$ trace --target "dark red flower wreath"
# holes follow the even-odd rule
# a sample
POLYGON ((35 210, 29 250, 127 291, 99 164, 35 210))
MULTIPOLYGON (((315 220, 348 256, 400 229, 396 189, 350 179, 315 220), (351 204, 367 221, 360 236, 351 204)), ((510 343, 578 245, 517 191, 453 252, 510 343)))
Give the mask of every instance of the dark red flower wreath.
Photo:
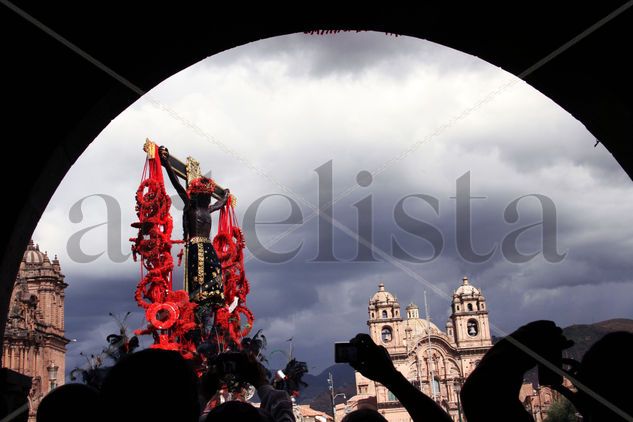
POLYGON ((172 240, 173 221, 170 212, 171 200, 165 190, 158 148, 152 144, 152 157, 147 160, 142 181, 136 193, 136 210, 139 221, 131 225, 139 230, 136 238, 130 239, 134 243, 132 249, 135 261, 140 255, 142 279, 137 286, 134 297, 140 307, 146 309, 147 329, 136 330, 136 334, 152 334, 155 342, 151 347, 169 350, 177 350, 187 359, 193 358, 196 348, 192 341, 185 335, 196 326, 194 317, 195 303, 191 303, 185 291, 172 291, 172 273, 174 265, 171 253, 172 244, 181 242, 172 240))
POLYGON ((213 179, 204 177, 200 177, 193 180, 188 184, 187 193, 189 197, 193 194, 206 194, 210 195, 214 193, 216 185, 213 179))

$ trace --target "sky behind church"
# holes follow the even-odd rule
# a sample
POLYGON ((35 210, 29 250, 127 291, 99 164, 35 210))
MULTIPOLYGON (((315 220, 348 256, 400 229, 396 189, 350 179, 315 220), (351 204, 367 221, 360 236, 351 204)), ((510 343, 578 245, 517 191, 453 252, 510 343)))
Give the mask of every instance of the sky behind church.
MULTIPOLYGON (((268 247, 274 254, 298 250, 292 258, 276 262, 260 253, 247 252, 246 271, 253 287, 247 301, 269 342, 272 364, 279 364, 293 337, 295 355, 317 372, 333 362, 333 343, 366 331, 367 302, 381 280, 405 307, 410 302, 422 303, 424 290, 428 291, 432 320, 443 330, 449 311, 450 295, 465 274, 486 294, 491 323, 507 332, 533 319, 552 319, 564 326, 632 315, 633 184, 609 153, 578 121, 542 94, 503 70, 474 57, 425 41, 376 33, 343 33, 324 36, 299 34, 260 41, 215 55, 167 79, 108 125, 69 172, 52 199, 33 237, 43 250, 58 254, 69 285, 66 297, 66 336, 78 340, 69 345, 68 368, 83 364, 78 352, 96 353, 105 345, 105 336, 118 328, 108 313, 133 312, 127 323, 131 330, 143 325, 143 315, 132 299, 140 268, 128 256, 134 216, 134 198, 145 160, 142 146, 146 137, 167 146, 176 157, 194 156, 222 186, 228 186, 238 198, 237 212, 242 221, 258 207, 256 232, 247 232, 247 246, 276 241, 268 247), (333 217, 340 226, 333 229, 331 261, 318 260, 319 222, 312 207, 326 191, 330 167, 334 199, 333 217), (491 256, 478 262, 463 255, 464 219, 458 217, 457 192, 469 180, 472 253, 491 256), (520 254, 538 253, 521 264, 502 252, 502 245, 516 230, 533 225, 514 241, 520 254), (534 194, 555 204, 555 226, 542 232, 543 204, 534 194), (367 253, 354 234, 372 232, 373 262, 356 258, 367 253), (440 233, 429 241, 411 234, 422 220, 440 233), (67 243, 83 229, 80 254, 67 243), (554 243, 557 260, 537 252, 554 243), (399 248, 424 262, 411 262, 393 251, 399 248), (299 216, 303 224, 275 224, 299 216)), ((175 237, 181 237, 178 203, 174 207, 175 237)))

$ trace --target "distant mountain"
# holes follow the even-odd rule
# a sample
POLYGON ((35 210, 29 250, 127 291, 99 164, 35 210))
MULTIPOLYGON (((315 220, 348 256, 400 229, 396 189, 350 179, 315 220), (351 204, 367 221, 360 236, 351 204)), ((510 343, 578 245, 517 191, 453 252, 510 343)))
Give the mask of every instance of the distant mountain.
MULTIPOLYGON (((331 372, 334 381, 335 389, 335 393, 344 393, 348 399, 356 394, 354 370, 348 364, 336 364, 327 368, 317 375, 309 374, 304 375, 303 379, 308 385, 307 389, 302 390, 298 401, 303 404, 310 404, 312 408, 332 415, 330 392, 328 388, 328 377, 331 372)), ((335 403, 340 403, 344 401, 343 397, 338 397, 335 403)))
POLYGON ((565 351, 565 355, 574 359, 580 361, 585 353, 590 347, 593 344, 605 335, 612 332, 621 331, 633 332, 633 320, 629 319, 612 319, 592 324, 584 325, 574 325, 564 328, 563 332, 566 337, 574 341, 575 345, 565 351))
MULTIPOLYGON (((332 415, 331 397, 329 391, 327 390, 322 392, 312 399, 309 403, 312 408, 326 413, 332 415)), ((336 393, 344 393, 346 396, 346 398, 350 398, 356 394, 356 389, 355 385, 351 384, 347 384, 344 386, 336 389, 336 393)), ((346 399, 342 397, 338 397, 335 402, 337 404, 344 403, 346 399)))
POLYGON ((336 392, 348 385, 355 386, 354 368, 346 364, 336 364, 327 368, 317 375, 309 374, 304 375, 303 379, 308 385, 307 389, 302 390, 300 398, 301 402, 308 402, 324 391, 328 391, 328 374, 331 373, 334 381, 336 392))

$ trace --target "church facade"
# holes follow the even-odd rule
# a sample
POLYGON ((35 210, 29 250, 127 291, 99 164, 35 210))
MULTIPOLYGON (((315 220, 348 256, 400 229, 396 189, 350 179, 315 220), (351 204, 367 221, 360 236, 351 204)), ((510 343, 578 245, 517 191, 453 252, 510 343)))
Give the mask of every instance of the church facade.
MULTIPOLYGON (((413 303, 408 304, 403 315, 397 298, 385 289, 384 284, 380 284, 377 291, 369 301, 368 318, 369 333, 374 341, 387 349, 396 368, 413 384, 443 407, 455 421, 464 420, 460 406, 458 393, 464 381, 473 370, 486 352, 492 345, 486 301, 481 291, 470 283, 467 277, 463 277, 461 284, 452 294, 451 313, 444 332, 425 318, 421 318, 419 307, 413 303)), ((403 422, 411 420, 408 414, 393 395, 387 388, 364 377, 360 373, 356 373, 356 384, 357 396, 348 400, 346 411, 348 412, 375 398, 376 408, 389 422, 403 422)))
POLYGON ((39 246, 30 241, 24 254, 13 289, 3 344, 2 366, 32 378, 32 386, 29 395, 29 420, 34 421, 37 408, 43 396, 58 385, 64 384, 66 346, 69 342, 64 336, 64 290, 67 286, 57 256, 51 261, 46 253, 39 250, 39 246))

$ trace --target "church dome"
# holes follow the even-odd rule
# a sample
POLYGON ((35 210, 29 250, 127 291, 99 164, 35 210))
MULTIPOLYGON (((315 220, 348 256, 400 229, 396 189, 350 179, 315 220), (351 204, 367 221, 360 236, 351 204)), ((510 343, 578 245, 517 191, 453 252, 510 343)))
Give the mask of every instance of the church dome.
POLYGON ((385 290, 384 283, 381 282, 378 286, 379 290, 374 294, 370 300, 370 303, 393 303, 398 301, 395 296, 389 292, 385 290))
POLYGON ((419 307, 413 302, 409 304, 406 308, 407 311, 410 310, 418 309, 419 311, 419 307))
POLYGON ((473 286, 469 283, 468 277, 464 276, 462 280, 462 285, 455 290, 454 295, 457 296, 462 296, 467 295, 474 296, 481 295, 481 294, 480 290, 473 286))
POLYGON ((432 322, 422 319, 417 318, 415 319, 409 319, 405 320, 405 324, 406 328, 411 328, 414 333, 414 336, 428 335, 429 329, 431 334, 440 334, 441 330, 432 322))
POLYGON ((35 245, 32 240, 30 240, 26 250, 23 257, 23 262, 29 264, 42 265, 47 259, 45 254, 39 250, 39 246, 35 245))

